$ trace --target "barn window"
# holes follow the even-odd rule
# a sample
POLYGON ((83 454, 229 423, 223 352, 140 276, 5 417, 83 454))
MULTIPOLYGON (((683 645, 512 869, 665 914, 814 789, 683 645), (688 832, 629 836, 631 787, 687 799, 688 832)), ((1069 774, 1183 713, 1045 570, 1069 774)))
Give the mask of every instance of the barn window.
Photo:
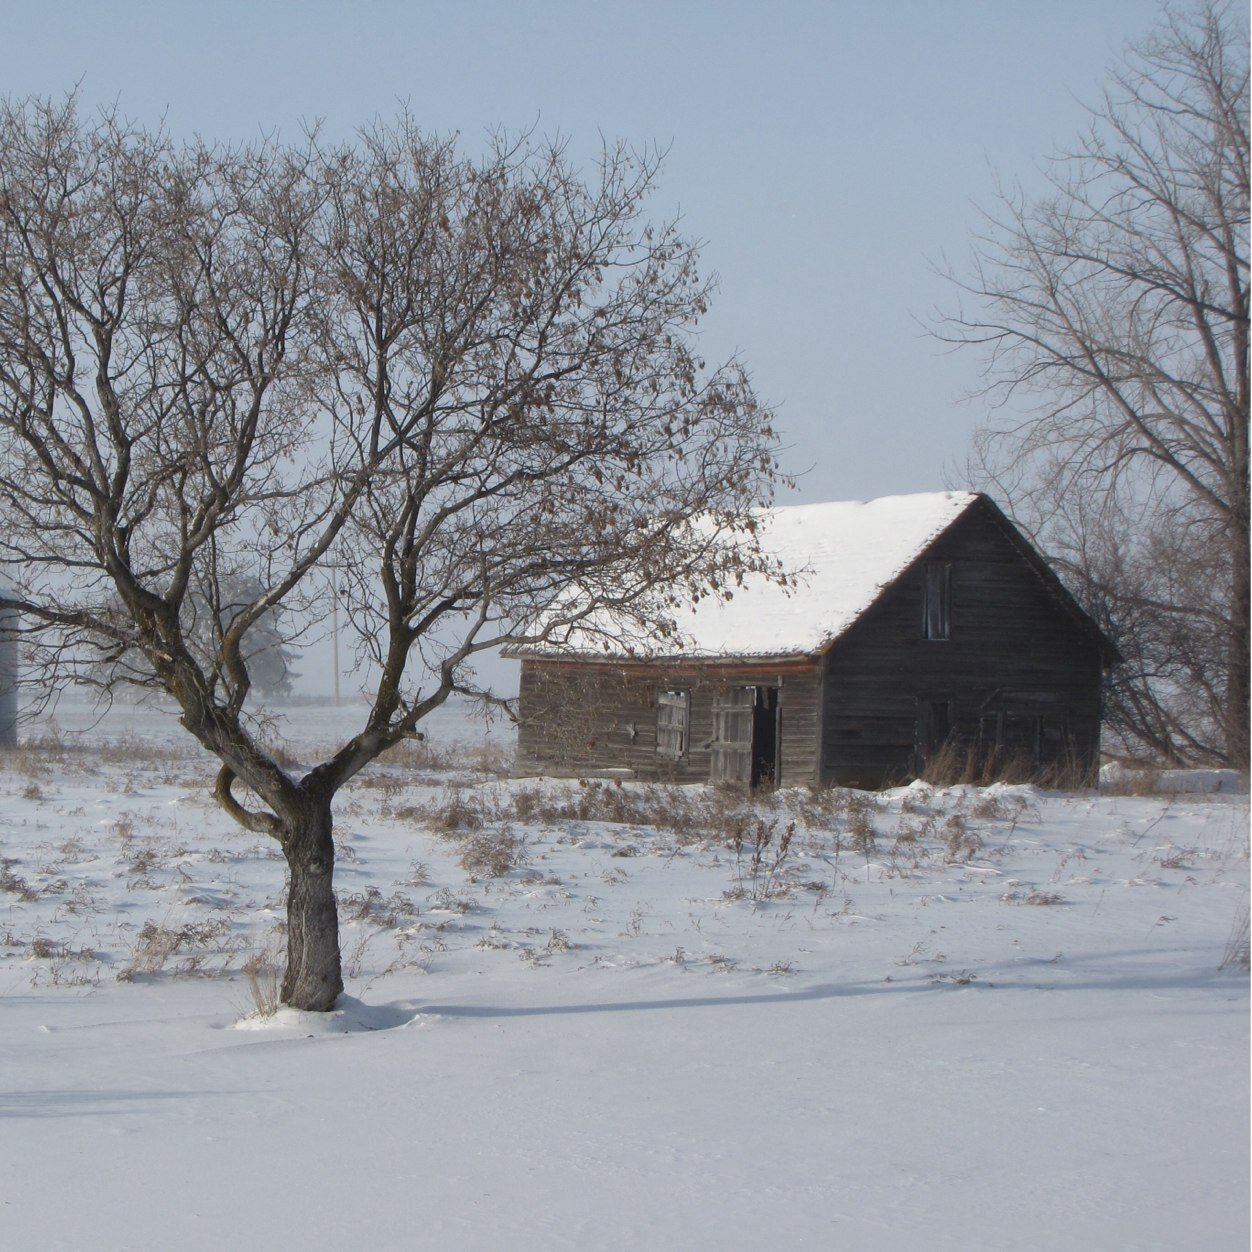
POLYGON ((657 697, 657 722, 656 751, 658 756, 675 760, 685 758, 688 748, 688 738, 690 694, 682 691, 661 691, 657 697))
POLYGON ((951 567, 949 563, 931 562, 924 566, 923 624, 923 638, 931 640, 946 640, 950 639, 951 595, 951 567))

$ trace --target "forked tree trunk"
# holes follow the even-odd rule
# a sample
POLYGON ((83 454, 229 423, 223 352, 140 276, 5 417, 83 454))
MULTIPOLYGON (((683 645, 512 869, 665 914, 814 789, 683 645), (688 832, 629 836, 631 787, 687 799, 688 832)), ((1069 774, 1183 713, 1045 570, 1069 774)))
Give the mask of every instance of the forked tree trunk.
POLYGON ((283 844, 289 870, 287 965, 281 989, 281 1002, 294 1008, 311 1011, 330 1011, 343 989, 336 903, 333 887, 334 848, 332 836, 332 818, 329 803, 311 805, 285 833, 283 844))

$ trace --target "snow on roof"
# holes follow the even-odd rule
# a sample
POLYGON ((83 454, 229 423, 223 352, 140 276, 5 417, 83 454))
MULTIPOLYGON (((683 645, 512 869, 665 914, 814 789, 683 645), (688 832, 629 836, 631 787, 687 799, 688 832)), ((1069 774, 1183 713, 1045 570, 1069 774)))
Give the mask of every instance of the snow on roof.
MULTIPOLYGON (((762 550, 778 559, 786 573, 796 575, 796 587, 786 589, 761 577, 749 578, 728 602, 709 597, 675 616, 686 644, 680 655, 706 657, 773 657, 814 654, 836 639, 862 615, 885 589, 979 497, 962 491, 884 497, 868 501, 848 501, 763 509, 759 535, 762 550)), ((580 648, 575 641, 570 649, 541 649, 548 656, 560 651, 604 655, 601 648, 580 648)), ((658 645, 656 652, 636 648, 633 655, 674 656, 672 644, 658 645)))

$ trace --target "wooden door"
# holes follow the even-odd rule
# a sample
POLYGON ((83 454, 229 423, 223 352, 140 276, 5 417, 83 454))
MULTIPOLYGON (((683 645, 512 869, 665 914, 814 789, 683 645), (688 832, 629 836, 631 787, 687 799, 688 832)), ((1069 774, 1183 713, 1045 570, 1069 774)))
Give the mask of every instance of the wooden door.
POLYGON ((915 737, 914 770, 919 776, 925 772, 928 766, 940 753, 948 742, 952 732, 952 720, 951 703, 948 699, 918 698, 915 737))
POLYGON ((688 750, 690 695, 684 691, 661 691, 657 697, 657 735, 656 748, 657 756, 671 760, 682 760, 686 758, 688 750))
POLYGON ((754 712, 756 691, 755 687, 734 687, 715 694, 713 701, 713 738, 711 746, 710 781, 750 784, 752 770, 754 712))

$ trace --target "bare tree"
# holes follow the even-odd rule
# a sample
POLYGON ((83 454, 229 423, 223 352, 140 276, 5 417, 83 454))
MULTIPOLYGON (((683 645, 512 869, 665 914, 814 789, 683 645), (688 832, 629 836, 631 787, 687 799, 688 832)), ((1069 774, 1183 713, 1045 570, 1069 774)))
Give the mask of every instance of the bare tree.
POLYGON ((342 989, 333 875, 332 802, 341 787, 455 692, 476 692, 469 663, 483 649, 545 637, 607 606, 641 629, 670 630, 676 599, 729 586, 748 569, 765 567, 752 542, 749 508, 767 498, 775 467, 770 421, 736 362, 708 372, 691 348, 691 332, 709 297, 694 250, 671 225, 651 226, 641 214, 658 172, 658 155, 610 148, 586 181, 557 146, 499 137, 478 161, 418 131, 408 116, 367 128, 353 145, 183 146, 110 115, 84 122, 72 100, 8 102, 0 113, 0 555, 16 582, 0 606, 19 610, 45 685, 110 670, 114 680, 156 685, 176 700, 184 727, 222 762, 214 795, 237 822, 280 842, 290 873, 284 1003, 328 1010, 342 989), (276 610, 309 612, 336 569, 342 607, 376 679, 360 732, 300 777, 263 750, 250 717, 252 636, 276 610), (194 636, 197 606, 231 604, 207 653, 194 636))
POLYGON ((971 274, 958 282, 973 300, 943 324, 941 337, 986 351, 988 392, 1004 405, 977 438, 973 475, 1009 499, 1019 519, 1049 551, 1128 657, 1109 690, 1110 723, 1127 748, 1176 761, 1223 761, 1245 769, 1248 761, 1249 675, 1248 246, 1249 200, 1248 31, 1235 6, 1210 1, 1191 13, 1168 11, 1159 30, 1130 49, 1115 68, 1084 139, 1049 162, 1050 195, 1034 200, 1007 194, 980 237, 971 274))

